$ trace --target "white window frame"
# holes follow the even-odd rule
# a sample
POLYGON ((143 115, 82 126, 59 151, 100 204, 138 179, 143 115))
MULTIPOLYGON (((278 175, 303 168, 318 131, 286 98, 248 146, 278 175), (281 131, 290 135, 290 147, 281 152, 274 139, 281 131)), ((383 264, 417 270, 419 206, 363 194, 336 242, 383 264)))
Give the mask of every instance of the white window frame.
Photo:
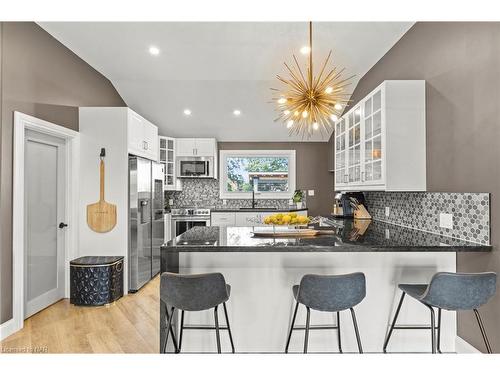
POLYGON ((296 150, 219 150, 219 163, 220 199, 252 199, 252 192, 228 192, 224 189, 227 185, 227 176, 226 172, 227 164, 227 157, 288 157, 289 161, 289 169, 288 173, 289 187, 289 192, 260 192, 256 194, 256 199, 291 199, 296 188, 296 150))

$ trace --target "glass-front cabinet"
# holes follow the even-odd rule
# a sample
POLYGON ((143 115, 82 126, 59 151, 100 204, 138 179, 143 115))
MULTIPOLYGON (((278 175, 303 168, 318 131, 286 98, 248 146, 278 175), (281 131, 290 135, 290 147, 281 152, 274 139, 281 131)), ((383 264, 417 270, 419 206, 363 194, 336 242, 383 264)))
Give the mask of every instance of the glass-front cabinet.
POLYGON ((334 170, 335 176, 335 182, 336 186, 344 186, 347 182, 347 159, 346 140, 347 118, 342 118, 336 123, 335 128, 335 166, 334 170))
POLYGON ((361 110, 359 106, 350 111, 348 116, 349 120, 348 143, 348 184, 356 184, 361 182, 361 170, 362 166, 361 161, 361 110))
POLYGON ((410 80, 406 81, 385 81, 348 111, 334 125, 334 153, 335 161, 334 178, 336 191, 360 191, 369 190, 392 191, 403 190, 410 191, 426 191, 425 120, 425 81, 410 80))
POLYGON ((363 133, 364 149, 363 155, 364 155, 362 178, 362 182, 383 184, 382 175, 382 112, 381 101, 382 93, 380 88, 375 94, 364 101, 364 129, 363 133))
POLYGON ((165 175, 164 180, 164 190, 172 191, 177 190, 181 190, 180 183, 176 177, 175 158, 175 139, 170 137, 159 136, 159 160, 164 166, 165 175))

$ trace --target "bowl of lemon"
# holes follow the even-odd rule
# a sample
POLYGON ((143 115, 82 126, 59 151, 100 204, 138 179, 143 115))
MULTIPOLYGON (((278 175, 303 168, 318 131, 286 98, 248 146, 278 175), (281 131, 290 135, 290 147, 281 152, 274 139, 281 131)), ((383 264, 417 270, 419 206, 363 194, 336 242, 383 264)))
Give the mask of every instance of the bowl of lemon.
POLYGON ((280 226, 292 226, 296 227, 303 226, 307 226, 311 220, 307 216, 301 215, 296 214, 298 213, 292 212, 287 212, 285 213, 278 213, 266 216, 263 220, 263 223, 267 225, 280 226))

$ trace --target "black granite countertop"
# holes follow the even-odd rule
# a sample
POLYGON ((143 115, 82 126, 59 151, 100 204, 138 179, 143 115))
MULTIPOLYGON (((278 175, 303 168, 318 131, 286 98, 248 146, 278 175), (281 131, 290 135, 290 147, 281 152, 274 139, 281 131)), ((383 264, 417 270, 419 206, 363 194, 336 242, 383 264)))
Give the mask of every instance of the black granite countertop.
POLYGON ((255 209, 249 208, 219 208, 211 209, 211 212, 256 212, 254 213, 263 212, 274 212, 278 213, 283 212, 295 212, 307 210, 307 207, 300 208, 294 208, 294 207, 283 209, 279 208, 273 209, 268 209, 256 207, 255 209))
POLYGON ((382 222, 344 219, 345 220, 336 220, 334 226, 315 228, 333 230, 336 234, 319 235, 314 237, 290 238, 272 238, 254 237, 252 233, 256 227, 195 227, 172 240, 162 246, 162 251, 179 252, 329 252, 400 252, 405 251, 430 252, 434 251, 447 252, 484 252, 491 251, 492 246, 460 240, 382 222))

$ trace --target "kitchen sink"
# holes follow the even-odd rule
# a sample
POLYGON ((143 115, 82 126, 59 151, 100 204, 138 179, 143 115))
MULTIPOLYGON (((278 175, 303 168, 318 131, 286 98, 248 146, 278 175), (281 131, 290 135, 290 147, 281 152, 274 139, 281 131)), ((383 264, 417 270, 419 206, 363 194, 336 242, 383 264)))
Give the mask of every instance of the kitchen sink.
POLYGON ((278 209, 275 207, 258 207, 254 208, 248 207, 240 207, 239 210, 244 211, 274 211, 278 209))

